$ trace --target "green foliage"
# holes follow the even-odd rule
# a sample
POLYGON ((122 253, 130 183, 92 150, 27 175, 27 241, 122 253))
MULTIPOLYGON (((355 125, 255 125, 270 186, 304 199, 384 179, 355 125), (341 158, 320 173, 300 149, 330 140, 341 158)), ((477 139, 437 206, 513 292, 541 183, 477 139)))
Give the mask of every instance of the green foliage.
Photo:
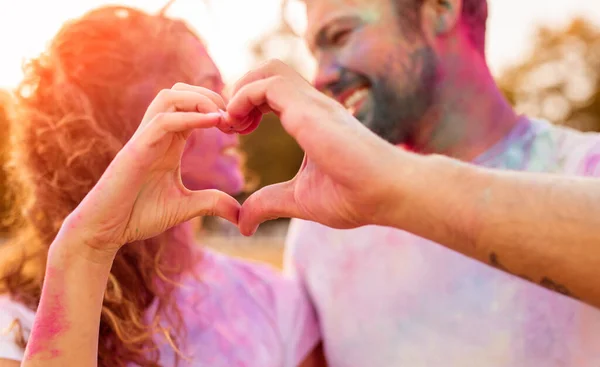
POLYGON ((271 184, 288 180, 294 177, 300 166, 303 158, 303 152, 297 144, 285 131, 281 125, 278 118, 273 114, 268 114, 263 119, 259 127, 252 134, 246 135, 241 138, 241 145, 247 157, 246 167, 249 172, 249 178, 251 183, 254 181, 257 185, 256 189, 271 184))

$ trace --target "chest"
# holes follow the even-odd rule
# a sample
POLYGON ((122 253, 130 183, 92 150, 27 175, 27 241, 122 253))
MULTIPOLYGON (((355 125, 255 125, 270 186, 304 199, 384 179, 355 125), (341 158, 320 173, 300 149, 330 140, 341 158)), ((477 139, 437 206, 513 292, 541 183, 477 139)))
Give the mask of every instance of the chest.
POLYGON ((318 311, 328 356, 335 367, 385 366, 407 365, 416 366, 492 366, 505 367, 542 365, 547 366, 570 365, 581 356, 600 364, 600 312, 566 298, 467 258, 436 244, 400 231, 385 228, 371 227, 354 231, 332 231, 320 245, 324 250, 313 252, 309 262, 303 263, 304 275, 318 311))

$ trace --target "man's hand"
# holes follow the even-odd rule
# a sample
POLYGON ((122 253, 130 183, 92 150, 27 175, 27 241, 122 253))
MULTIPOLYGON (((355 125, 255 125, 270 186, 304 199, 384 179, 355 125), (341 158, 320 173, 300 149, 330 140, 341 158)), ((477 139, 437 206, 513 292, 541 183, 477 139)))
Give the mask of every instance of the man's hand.
POLYGON ((290 181, 269 186, 258 191, 248 198, 242 207, 239 222, 241 232, 246 235, 253 234, 260 223, 280 217, 292 217, 315 221, 334 228, 352 228, 368 224, 385 224, 386 214, 392 201, 388 199, 397 190, 392 173, 398 168, 396 155, 405 153, 382 140, 361 124, 339 103, 319 92, 291 68, 279 61, 270 61, 248 73, 235 85, 224 122, 231 131, 244 134, 249 133, 257 127, 263 114, 271 111, 278 115, 285 130, 296 140, 306 153, 303 164, 295 177, 290 181))

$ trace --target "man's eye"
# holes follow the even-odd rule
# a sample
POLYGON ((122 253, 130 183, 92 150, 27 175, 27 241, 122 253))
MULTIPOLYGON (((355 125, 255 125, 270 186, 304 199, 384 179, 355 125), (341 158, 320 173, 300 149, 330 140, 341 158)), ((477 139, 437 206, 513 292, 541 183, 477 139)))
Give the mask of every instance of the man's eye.
POLYGON ((345 29, 343 30, 337 31, 330 36, 330 41, 331 45, 336 46, 340 46, 346 43, 351 34, 351 30, 349 29, 345 29))

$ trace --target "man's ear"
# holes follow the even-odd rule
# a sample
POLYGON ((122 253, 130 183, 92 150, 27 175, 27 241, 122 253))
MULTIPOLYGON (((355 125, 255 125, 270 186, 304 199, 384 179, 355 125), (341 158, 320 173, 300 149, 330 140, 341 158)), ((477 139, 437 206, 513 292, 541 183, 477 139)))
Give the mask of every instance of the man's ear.
POLYGON ((439 36, 452 31, 458 24, 460 20, 462 5, 462 0, 425 0, 424 6, 428 6, 427 13, 432 18, 430 24, 435 29, 431 29, 432 33, 439 36))

